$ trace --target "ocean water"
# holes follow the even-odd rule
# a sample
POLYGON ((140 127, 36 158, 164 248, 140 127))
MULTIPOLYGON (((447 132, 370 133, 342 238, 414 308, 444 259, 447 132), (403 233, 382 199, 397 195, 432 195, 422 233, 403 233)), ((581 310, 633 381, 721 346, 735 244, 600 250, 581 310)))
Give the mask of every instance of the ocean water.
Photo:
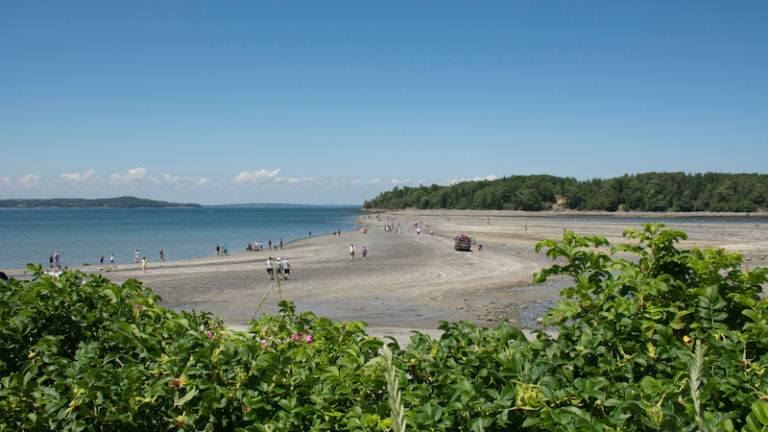
POLYGON ((269 240, 278 245, 281 238, 286 242, 306 237, 310 229, 313 234, 326 234, 338 229, 346 230, 353 229, 357 214, 348 212, 359 210, 359 206, 339 207, 314 206, 310 207, 220 207, 185 208, 99 209, 91 208, 69 209, 0 209, 0 269, 23 269, 27 263, 48 264, 50 256, 57 250, 62 265, 73 266, 98 264, 101 257, 108 263, 110 255, 114 253, 116 263, 133 263, 135 249, 150 261, 157 261, 162 247, 166 260, 181 260, 215 255, 216 245, 227 244, 229 253, 244 251, 248 243, 261 240, 266 248, 269 240))

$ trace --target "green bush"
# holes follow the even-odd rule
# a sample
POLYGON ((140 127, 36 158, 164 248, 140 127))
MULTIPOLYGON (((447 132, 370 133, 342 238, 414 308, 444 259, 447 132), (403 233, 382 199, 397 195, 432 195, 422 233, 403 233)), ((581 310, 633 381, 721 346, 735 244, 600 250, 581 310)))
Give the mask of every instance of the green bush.
POLYGON ((386 423, 386 406, 382 403, 384 384, 378 352, 383 342, 365 335, 362 322, 336 323, 309 313, 296 314, 291 303, 281 303, 281 314, 252 321, 248 334, 227 332, 207 314, 176 313, 157 305, 158 298, 135 279, 118 286, 97 275, 88 277, 78 272, 64 272, 58 280, 45 276, 36 268, 34 282, 4 281, 0 298, 3 332, 0 353, 0 430, 255 430, 366 430, 386 423))
POLYGON ((610 246, 603 237, 580 237, 568 232, 561 241, 544 241, 536 246, 559 263, 535 275, 538 283, 552 275, 565 274, 573 277, 574 286, 564 289, 558 305, 549 311, 546 323, 556 327, 560 335, 554 340, 541 331, 535 341, 528 342, 518 331, 503 323, 489 331, 466 322, 441 326, 445 333, 438 342, 419 335, 405 351, 398 352, 402 368, 411 372, 412 378, 403 391, 409 423, 417 430, 537 430, 552 431, 761 430, 768 422, 767 394, 768 340, 768 302, 761 300, 762 287, 766 281, 766 269, 742 270, 742 256, 719 250, 679 250, 674 246, 686 234, 647 223, 642 231, 626 231, 629 244, 610 246), (700 345, 698 359, 695 346, 700 345))
POLYGON ((292 303, 282 301, 280 313, 251 321, 247 333, 231 332, 207 314, 176 313, 157 305, 159 298, 135 279, 118 286, 99 276, 66 271, 57 279, 44 275, 39 267, 31 267, 33 282, 13 280, 0 282, 0 318, 3 322, 0 349, 0 430, 87 430, 384 431, 393 427, 389 412, 399 412, 387 393, 386 371, 391 389, 399 387, 408 429, 419 431, 545 431, 768 430, 768 302, 761 299, 767 269, 743 270, 741 256, 720 250, 680 250, 675 246, 686 234, 647 224, 642 231, 626 231, 627 244, 610 246, 603 237, 580 237, 568 232, 561 241, 543 241, 537 246, 557 263, 535 275, 538 282, 558 273, 573 276, 574 284, 562 291, 562 300, 548 314, 547 323, 560 331, 556 339, 540 331, 536 340, 528 341, 520 331, 503 323, 491 330, 468 323, 443 323, 439 341, 415 331, 406 349, 391 342, 393 371, 379 354, 384 342, 367 335, 361 322, 335 323, 308 312, 297 314, 292 303))

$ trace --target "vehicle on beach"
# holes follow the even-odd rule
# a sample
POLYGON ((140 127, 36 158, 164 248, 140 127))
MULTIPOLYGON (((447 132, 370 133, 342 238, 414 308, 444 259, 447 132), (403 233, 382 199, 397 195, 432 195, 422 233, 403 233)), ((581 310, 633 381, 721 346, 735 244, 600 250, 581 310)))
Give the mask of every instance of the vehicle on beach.
POLYGON ((461 234, 455 237, 455 250, 460 251, 470 251, 471 249, 472 241, 471 237, 461 234))

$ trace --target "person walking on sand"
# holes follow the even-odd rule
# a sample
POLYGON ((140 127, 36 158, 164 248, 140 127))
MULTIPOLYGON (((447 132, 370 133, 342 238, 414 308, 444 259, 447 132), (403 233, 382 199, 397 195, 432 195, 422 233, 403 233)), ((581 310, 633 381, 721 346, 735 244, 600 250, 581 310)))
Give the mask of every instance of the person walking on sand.
POLYGON ((290 272, 290 262, 288 258, 286 257, 283 261, 282 263, 284 276, 284 279, 287 280, 290 272))
POLYGON ((135 250, 134 257, 134 263, 139 263, 139 250, 135 250))
POLYGON ((164 251, 161 247, 161 251, 160 249, 159 254, 160 261, 165 261, 164 255, 164 251))
POLYGON ((366 259, 367 255, 367 249, 365 245, 364 245, 361 250, 363 258, 366 259))
POLYGON ((273 270, 273 265, 271 257, 268 257, 266 261, 266 269, 267 275, 270 279, 274 279, 273 270))
POLYGON ((55 250, 53 257, 55 265, 59 270, 61 268, 60 261, 60 256, 58 252, 56 251, 55 250))
POLYGON ((349 259, 351 260, 354 258, 355 248, 353 244, 350 244, 349 251, 349 259))
POLYGON ((143 272, 146 273, 147 267, 147 261, 146 257, 142 257, 141 263, 142 269, 143 272))
POLYGON ((115 257, 113 252, 110 256, 110 265, 114 265, 115 257))

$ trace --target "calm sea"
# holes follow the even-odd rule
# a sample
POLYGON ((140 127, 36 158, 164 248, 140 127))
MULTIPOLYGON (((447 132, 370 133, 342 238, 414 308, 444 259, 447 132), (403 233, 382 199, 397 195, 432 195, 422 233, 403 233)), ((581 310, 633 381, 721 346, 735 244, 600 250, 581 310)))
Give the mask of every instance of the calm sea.
POLYGON ((110 254, 114 254, 117 263, 133 263, 135 249, 152 262, 159 259, 159 251, 163 248, 166 260, 177 260, 215 255, 216 245, 228 244, 229 253, 245 251, 247 244, 261 239, 266 247, 269 240, 276 244, 282 238, 284 242, 306 237, 310 229, 313 234, 326 234, 338 229, 346 230, 353 229, 355 219, 358 215, 347 211, 359 210, 359 207, 336 207, 315 206, 311 207, 227 207, 128 209, 0 209, 0 269, 24 268, 27 263, 47 264, 54 251, 59 252, 62 265, 77 266, 87 263, 98 264, 101 257, 108 263, 110 254))

